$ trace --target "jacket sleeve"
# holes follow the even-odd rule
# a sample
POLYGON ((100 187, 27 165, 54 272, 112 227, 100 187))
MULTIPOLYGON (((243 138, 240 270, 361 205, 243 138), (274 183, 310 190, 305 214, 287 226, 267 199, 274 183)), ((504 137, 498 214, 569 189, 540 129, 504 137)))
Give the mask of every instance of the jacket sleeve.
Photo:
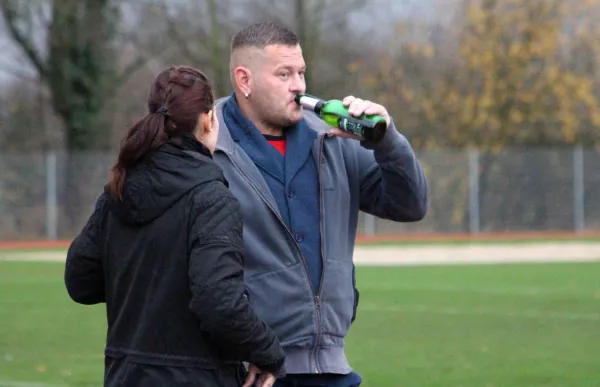
POLYGON ((382 218, 400 222, 409 222, 418 221, 424 218, 428 210, 428 184, 423 171, 407 139, 397 131, 392 121, 384 138, 378 143, 364 141, 357 148, 358 167, 360 178, 360 209, 375 216, 382 218))
POLYGON ((104 273, 102 263, 102 225, 106 212, 106 199, 103 193, 96 202, 95 210, 88 220, 85 226, 72 242, 67 253, 64 277, 65 284, 69 295, 75 302, 88 305, 106 302, 104 278, 104 273))
POLYGON ((192 232, 190 237, 191 253, 189 264, 189 274, 192 297, 190 308, 198 317, 202 328, 215 342, 222 353, 232 360, 245 361, 255 365, 265 371, 274 373, 280 377, 285 376, 284 363, 284 353, 277 338, 265 323, 258 318, 250 307, 243 280, 243 255, 242 220, 238 202, 223 185, 217 198, 207 201, 205 197, 191 228, 192 232))

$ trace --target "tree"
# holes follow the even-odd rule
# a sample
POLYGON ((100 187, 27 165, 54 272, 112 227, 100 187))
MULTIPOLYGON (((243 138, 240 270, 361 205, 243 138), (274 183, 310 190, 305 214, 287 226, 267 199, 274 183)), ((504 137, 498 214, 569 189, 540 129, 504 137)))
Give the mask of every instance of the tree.
POLYGON ((380 59, 378 68, 364 80, 378 99, 389 100, 402 96, 404 104, 401 117, 406 116, 406 109, 410 112, 404 129, 422 146, 465 146, 474 145, 480 148, 496 148, 506 145, 541 145, 574 144, 585 139, 600 143, 600 103, 594 90, 596 65, 591 54, 587 56, 587 66, 579 66, 571 59, 585 47, 600 47, 597 29, 578 30, 578 38, 564 27, 579 23, 573 16, 574 11, 600 5, 599 0, 468 0, 463 2, 465 19, 456 24, 458 29, 450 32, 457 39, 458 59, 436 55, 437 48, 429 42, 403 42, 399 50, 401 56, 393 59, 385 55, 380 59))
MULTIPOLYGON (((522 157, 516 152, 501 151, 508 146, 600 145, 600 99, 598 93, 598 62, 594 55, 600 47, 598 25, 600 0, 464 0, 459 8, 458 17, 451 26, 444 27, 445 39, 435 41, 440 35, 406 34, 417 27, 409 22, 399 25, 401 33, 396 45, 377 57, 376 63, 362 65, 363 85, 375 99, 391 107, 398 126, 418 148, 459 148, 476 147, 482 152, 479 160, 480 206, 487 209, 482 220, 482 229, 502 229, 520 217, 521 225, 536 227, 549 224, 558 229, 571 226, 563 217, 549 217, 557 203, 556 191, 547 189, 547 182, 565 180, 570 174, 572 155, 548 151, 522 157), (531 163, 547 166, 532 176, 524 172, 531 163), (524 176, 515 184, 506 176, 516 176, 518 170, 524 176), (540 200, 525 205, 524 193, 540 200)), ((437 194, 458 195, 466 193, 465 181, 459 186, 455 185, 467 171, 457 167, 454 173, 440 178, 436 183, 441 188, 452 190, 437 194)), ((458 221, 466 223, 468 210, 465 206, 458 221)))
POLYGON ((342 71, 350 57, 353 45, 347 45, 348 40, 357 41, 356 37, 348 27, 347 22, 351 10, 359 13, 368 1, 364 0, 349 1, 342 6, 331 0, 301 0, 285 1, 263 0, 245 4, 236 4, 235 8, 231 6, 231 2, 208 0, 202 3, 184 3, 171 6, 164 4, 162 13, 168 16, 166 26, 168 35, 180 50, 183 58, 206 71, 215 82, 217 95, 222 96, 231 93, 229 70, 229 42, 236 31, 253 22, 266 21, 274 21, 293 29, 299 37, 303 50, 303 55, 307 65, 306 81, 308 90, 314 94, 338 96, 348 88, 348 79, 342 71))
POLYGON ((302 46, 303 56, 307 66, 305 77, 308 92, 328 98, 345 96, 348 86, 348 77, 343 70, 356 52, 355 48, 361 46, 357 33, 350 28, 348 21, 352 14, 362 13, 363 17, 367 17, 369 10, 365 8, 369 0, 348 0, 343 3, 333 0, 295 0, 291 1, 263 0, 248 10, 258 20, 271 20, 287 26, 296 32, 302 46), (355 44, 347 44, 350 40, 355 44))
POLYGON ((117 54, 114 39, 117 32, 120 14, 118 1, 108 0, 51 0, 47 2, 27 0, 0 0, 0 7, 8 32, 49 90, 54 111, 61 118, 65 128, 67 149, 74 151, 108 147, 109 139, 100 119, 101 113, 107 102, 122 82, 144 62, 140 57, 128 65, 121 73, 117 69, 117 54), (45 38, 41 44, 35 44, 40 40, 40 36, 45 38), (48 28, 40 31, 46 23, 48 28))
POLYGON ((98 161, 77 154, 77 152, 108 148, 110 141, 110 130, 103 120, 103 111, 118 88, 144 61, 144 57, 138 57, 127 65, 123 71, 119 71, 118 57, 119 53, 115 38, 118 34, 121 4, 115 0, 50 0, 46 1, 24 0, 0 0, 0 9, 8 32, 36 72, 40 80, 47 88, 53 110, 60 117, 65 130, 65 141, 68 154, 62 190, 65 221, 60 227, 70 231, 69 236, 79 228, 83 219, 87 217, 90 204, 90 189, 97 191, 97 187, 88 187, 89 175, 98 161))
POLYGON ((214 90, 217 97, 227 96, 231 91, 229 75, 229 48, 228 43, 233 33, 234 19, 232 13, 239 7, 233 7, 230 1, 222 0, 207 0, 203 2, 186 2, 175 5, 164 3, 159 6, 165 22, 164 29, 172 44, 178 49, 181 57, 190 64, 203 70, 213 82, 214 90))

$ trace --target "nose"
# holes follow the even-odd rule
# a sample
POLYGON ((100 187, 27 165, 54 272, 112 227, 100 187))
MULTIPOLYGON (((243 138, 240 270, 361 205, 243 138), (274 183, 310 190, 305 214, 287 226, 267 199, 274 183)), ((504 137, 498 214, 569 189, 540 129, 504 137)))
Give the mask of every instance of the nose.
POLYGON ((304 94, 306 90, 306 83, 304 77, 298 73, 296 73, 293 77, 292 81, 290 85, 290 91, 294 94, 304 94))

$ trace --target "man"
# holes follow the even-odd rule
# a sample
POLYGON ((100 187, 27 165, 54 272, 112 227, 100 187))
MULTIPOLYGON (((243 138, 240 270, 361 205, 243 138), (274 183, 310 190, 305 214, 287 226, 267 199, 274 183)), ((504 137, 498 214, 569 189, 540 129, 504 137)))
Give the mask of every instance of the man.
POLYGON ((381 105, 349 96, 343 101, 357 117, 362 113, 383 115, 390 128, 380 143, 360 142, 359 138, 329 127, 312 112, 305 111, 294 102, 294 95, 305 92, 305 64, 297 36, 287 29, 271 23, 259 23, 241 30, 233 38, 231 48, 231 76, 234 94, 217 102, 217 114, 221 128, 214 157, 223 169, 230 188, 240 202, 244 221, 245 281, 249 301, 255 311, 277 334, 286 353, 287 378, 276 381, 275 386, 359 386, 363 379, 352 371, 344 352, 344 339, 354 319, 358 302, 352 257, 360 210, 385 219, 404 222, 419 221, 425 216, 428 206, 427 182, 408 141, 397 131, 386 109, 381 105))

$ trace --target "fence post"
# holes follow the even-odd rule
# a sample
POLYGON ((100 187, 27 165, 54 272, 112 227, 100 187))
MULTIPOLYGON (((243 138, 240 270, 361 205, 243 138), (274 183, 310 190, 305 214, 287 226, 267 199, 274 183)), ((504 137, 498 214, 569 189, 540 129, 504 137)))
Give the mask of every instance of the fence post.
POLYGON ((469 185, 469 230, 471 234, 477 234, 480 230, 480 209, 479 186, 479 151, 476 149, 469 149, 468 154, 469 185))
POLYGON ((365 235, 375 235, 376 231, 376 217, 370 214, 364 213, 364 231, 363 231, 365 235))
POLYGON ((585 189, 584 166, 584 153, 581 146, 574 147, 573 158, 573 213, 574 231, 579 232, 584 231, 585 227, 585 189))
POLYGON ((51 152, 46 155, 46 232, 47 240, 56 240, 58 237, 57 227, 58 219, 57 208, 58 210, 57 189, 57 156, 55 152, 51 152))

